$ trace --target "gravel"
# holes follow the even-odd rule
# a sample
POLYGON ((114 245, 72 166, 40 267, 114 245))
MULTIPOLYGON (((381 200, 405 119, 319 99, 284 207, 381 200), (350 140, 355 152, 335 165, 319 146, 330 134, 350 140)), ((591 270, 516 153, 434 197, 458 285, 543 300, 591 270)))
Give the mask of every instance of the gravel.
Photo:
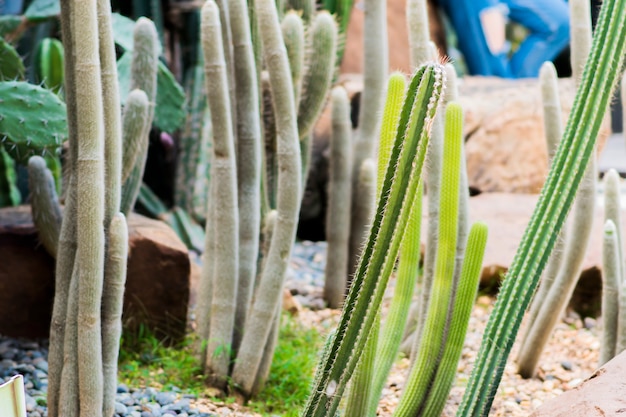
MULTIPOLYGON (((600 321, 568 317, 567 322, 560 322, 542 356, 538 377, 527 380, 521 379, 516 373, 516 367, 512 361, 506 366, 501 385, 494 402, 491 416, 526 416, 535 408, 546 400, 578 385, 595 370, 598 361, 600 321)), ((182 394, 178 391, 159 391, 154 388, 139 388, 118 385, 114 417, 165 417, 172 416, 185 417, 232 416, 249 417, 260 416, 237 404, 217 402, 182 394)), ((326 334, 338 323, 340 311, 325 308, 321 296, 324 283, 324 273, 326 242, 300 242, 295 246, 287 275, 286 286, 305 308, 300 313, 300 320, 307 325, 318 328, 321 333, 326 334)), ((27 413, 28 417, 47 417, 46 402, 47 378, 47 341, 19 340, 0 336, 0 384, 16 374, 23 374, 25 379, 27 413)), ((444 416, 452 416, 459 404, 481 341, 482 334, 494 301, 491 297, 479 297, 473 311, 455 385, 450 395, 444 416)), ((390 416, 398 402, 409 367, 408 359, 401 359, 395 363, 383 393, 379 408, 378 416, 390 416)), ((516 345, 512 354, 513 359, 516 354, 516 345)), ((392 295, 387 294, 386 303, 392 295)))

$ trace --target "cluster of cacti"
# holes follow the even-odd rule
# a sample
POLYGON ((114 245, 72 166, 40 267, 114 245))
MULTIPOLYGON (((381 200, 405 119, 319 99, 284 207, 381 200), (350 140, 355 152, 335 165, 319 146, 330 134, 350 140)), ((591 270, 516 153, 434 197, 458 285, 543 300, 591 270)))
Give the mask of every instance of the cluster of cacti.
MULTIPOLYGON (((211 144, 209 195, 206 213, 205 240, 198 312, 199 351, 210 383, 223 389, 230 378, 244 397, 256 392, 266 379, 273 351, 288 256, 294 241, 301 196, 302 174, 301 160, 308 151, 306 141, 323 105, 330 86, 335 61, 321 58, 327 54, 334 56, 336 41, 336 25, 328 13, 320 12, 312 16, 308 40, 310 48, 305 54, 294 54, 305 62, 289 61, 283 31, 278 21, 278 11, 274 2, 258 1, 254 3, 255 22, 265 59, 266 91, 271 99, 261 114, 258 97, 261 72, 257 69, 247 5, 241 1, 218 3, 209 0, 202 9, 202 41, 207 103, 210 110, 211 144), (272 212, 275 219, 272 230, 264 230, 261 267, 257 269, 262 214, 266 224, 272 212), (275 154, 264 155, 269 163, 262 174, 262 141, 272 144, 275 154), (303 65, 302 80, 295 86, 291 76, 303 65), (297 103, 308 108, 298 118, 297 103), (266 129, 268 120, 272 121, 273 129, 266 129), (261 124, 266 133, 262 140, 261 124), (262 201, 271 203, 261 208, 262 201)), ((288 13, 285 19, 297 20, 295 25, 304 28, 299 16, 288 13)))
MULTIPOLYGON (((517 360, 520 375, 527 378, 534 376, 541 353, 573 292, 580 275, 592 228, 596 196, 596 179, 597 173, 594 154, 592 156, 578 190, 572 213, 572 227, 567 232, 561 231, 558 245, 563 245, 563 250, 555 251, 549 262, 546 273, 531 306, 529 324, 517 360)), ((572 44, 577 53, 573 55, 572 66, 575 79, 580 82, 580 73, 590 48, 591 38, 591 20, 589 3, 584 0, 570 1, 572 26, 575 30, 572 34, 572 44)), ((542 69, 542 92, 545 102, 544 123, 549 152, 552 157, 562 132, 558 94, 555 71, 549 69, 549 64, 542 69)))
POLYGON ((594 143, 613 91, 619 79, 617 69, 623 61, 626 51, 626 15, 622 12, 626 4, 624 0, 604 1, 599 17, 591 49, 565 130, 556 152, 538 202, 515 257, 504 281, 483 337, 483 341, 458 413, 462 416, 487 414, 490 408, 499 384, 524 312, 528 306, 559 232, 571 207, 586 167, 593 155, 594 143))
POLYGON ((396 134, 377 208, 366 245, 345 303, 339 325, 319 366, 313 389, 303 415, 334 415, 347 383, 355 369, 366 344, 370 330, 377 316, 384 291, 397 257, 402 236, 397 230, 404 230, 409 215, 410 205, 403 202, 413 200, 419 186, 429 135, 428 131, 438 105, 443 85, 443 68, 435 64, 419 68, 413 78, 408 89, 396 130, 396 134))

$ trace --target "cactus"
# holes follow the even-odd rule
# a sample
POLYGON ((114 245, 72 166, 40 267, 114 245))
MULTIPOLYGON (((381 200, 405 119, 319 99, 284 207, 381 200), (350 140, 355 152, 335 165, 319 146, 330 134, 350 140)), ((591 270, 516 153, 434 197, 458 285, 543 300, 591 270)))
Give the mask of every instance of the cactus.
POLYGON ((213 264, 213 294, 206 361, 208 374, 214 385, 224 387, 230 366, 230 350, 234 328, 235 309, 237 293, 238 269, 238 260, 237 256, 239 235, 238 228, 238 209, 236 193, 237 185, 235 156, 226 67, 223 53, 221 38, 222 33, 217 4, 209 0, 202 8, 202 41, 205 64, 205 76, 207 96, 214 130, 214 158, 212 166, 212 175, 214 191, 212 195, 219 199, 219 209, 215 213, 215 217, 207 217, 207 222, 212 221, 215 235, 220 237, 220 242, 216 246, 213 264))
POLYGON ((138 89, 134 89, 129 95, 127 99, 124 111, 122 124, 123 128, 123 139, 124 147, 122 159, 122 172, 121 179, 123 183, 128 179, 139 159, 144 157, 148 145, 147 138, 144 134, 147 128, 147 124, 149 108, 149 102, 146 93, 138 89))
MULTIPOLYGON (((364 0, 365 14, 364 27, 369 28, 364 34, 364 87, 361 98, 361 104, 359 114, 359 128, 356 134, 353 155, 353 182, 358 178, 358 170, 363 160, 373 156, 375 144, 379 133, 379 113, 382 109, 388 65, 387 38, 387 24, 385 3, 377 0, 364 0)), ((354 273, 365 237, 364 233, 367 229, 367 224, 360 223, 353 219, 351 223, 350 243, 349 276, 354 273)), ((357 195, 353 194, 352 199, 353 211, 359 199, 357 195)), ((357 188, 353 185, 353 193, 357 188)))
POLYGON ((2 146, 0 146, 0 207, 13 206, 19 205, 21 201, 21 195, 17 186, 17 176, 15 162, 2 146))
POLYGON ((0 81, 21 79, 24 77, 25 69, 21 58, 13 46, 8 43, 4 39, 0 38, 0 81))
POLYGON ((144 121, 144 129, 142 133, 142 149, 136 160, 130 175, 123 184, 122 193, 121 210, 126 216, 131 211, 135 203, 140 186, 147 157, 148 137, 154 115, 155 100, 157 93, 158 45, 156 29, 148 19, 140 18, 135 26, 134 33, 135 46, 133 52, 133 59, 131 69, 131 88, 144 91, 149 101, 148 117, 144 121))
POLYGON ((0 83, 0 132, 0 137, 7 151, 17 160, 25 163, 33 154, 44 155, 53 152, 58 149, 67 138, 67 128, 65 104, 51 91, 35 85, 19 81, 5 81, 0 83))
MULTIPOLYGON (((526 378, 533 376, 541 353, 557 321, 564 310, 582 270, 582 264, 591 232, 595 207, 595 179, 597 175, 595 157, 592 157, 587 167, 577 193, 572 216, 573 228, 569 231, 561 259, 560 267, 556 276, 546 276, 546 282, 552 281, 549 289, 544 298, 536 301, 541 306, 534 320, 518 357, 518 368, 521 375, 526 378)), ((591 39, 591 22, 588 4, 580 6, 585 0, 571 1, 572 12, 578 7, 581 14, 572 13, 572 19, 578 32, 584 32, 583 28, 586 27, 587 37, 591 39)), ((579 53, 582 48, 577 46, 579 53)))
POLYGON ((334 415, 349 379, 356 366, 381 302, 383 293, 392 270, 400 246, 401 234, 394 231, 404 229, 409 212, 408 205, 403 201, 412 201, 419 184, 427 145, 430 125, 439 101, 443 83, 443 67, 434 64, 420 68, 411 81, 401 115, 393 148, 376 212, 358 269, 345 302, 341 319, 328 352, 318 366, 319 371, 303 415, 308 416, 334 415))
POLYGON ((344 87, 335 87, 331 95, 332 105, 332 128, 329 182, 329 203, 327 211, 326 234, 328 245, 325 273, 324 297, 330 308, 339 308, 343 300, 346 288, 346 278, 348 266, 348 250, 350 215, 351 175, 351 131, 349 101, 344 87))
POLYGON ((281 27, 289 61, 294 88, 294 101, 299 102, 301 86, 301 82, 304 64, 304 47, 305 37, 302 19, 296 12, 291 11, 286 14, 281 23, 281 27))
POLYGON ((38 156, 34 156, 29 159, 28 166, 30 196, 33 221, 38 231, 39 238, 49 254, 56 258, 62 218, 61 208, 56 193, 54 179, 47 167, 44 159, 38 156))
POLYGON ((36 79, 47 88, 58 94, 63 85, 64 69, 64 53, 63 44, 59 40, 52 38, 44 38, 40 42, 35 55, 35 71, 36 79))
POLYGON ((593 146, 613 90, 619 80, 614 66, 623 59, 626 51, 626 14, 620 12, 626 7, 626 0, 611 0, 603 3, 590 52, 570 116, 534 212, 500 292, 483 337, 483 342, 457 415, 462 416, 486 414, 490 408, 516 335, 520 326, 523 314, 529 303, 547 259, 548 254, 552 251, 556 237, 565 220, 565 215, 571 207, 577 189, 581 181, 585 168, 593 154, 593 146))
POLYGON ((615 223, 611 219, 607 219, 604 226, 602 253, 602 311, 603 329, 601 346, 598 366, 602 366, 616 355, 616 347, 618 328, 620 285, 622 281, 620 259, 620 250, 618 244, 618 235, 615 223))

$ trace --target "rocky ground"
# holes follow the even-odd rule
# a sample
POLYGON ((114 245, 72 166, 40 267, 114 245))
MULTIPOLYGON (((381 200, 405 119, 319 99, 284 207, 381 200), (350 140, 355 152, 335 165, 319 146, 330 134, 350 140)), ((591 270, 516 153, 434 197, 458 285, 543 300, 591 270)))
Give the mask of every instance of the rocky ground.
MULTIPOLYGON (((598 331, 595 320, 589 319, 583 321, 572 314, 559 324, 542 358, 537 379, 522 380, 516 373, 516 368, 512 362, 506 367, 500 389, 493 405, 492 416, 526 416, 540 404, 581 383, 596 368, 599 348, 598 331)), ((184 395, 180 392, 159 392, 156 388, 128 387, 121 385, 118 390, 116 409, 116 417, 201 416, 258 416, 244 407, 233 404, 219 403, 184 395)), ((287 287, 302 306, 299 315, 301 321, 326 335, 336 323, 341 312, 337 310, 324 309, 321 294, 325 256, 325 243, 304 242, 297 245, 289 269, 287 287)), ((27 341, 0 337, 0 382, 17 373, 23 374, 25 378, 28 417, 46 417, 45 396, 47 381, 46 341, 27 341)), ((460 401, 481 341, 481 337, 494 301, 493 297, 481 296, 477 301, 470 322, 466 343, 458 369, 458 377, 445 410, 445 415, 453 416, 460 401)), ((391 371, 388 385, 384 390, 379 409, 379 416, 390 416, 401 394, 409 363, 407 359, 400 359, 391 371)))

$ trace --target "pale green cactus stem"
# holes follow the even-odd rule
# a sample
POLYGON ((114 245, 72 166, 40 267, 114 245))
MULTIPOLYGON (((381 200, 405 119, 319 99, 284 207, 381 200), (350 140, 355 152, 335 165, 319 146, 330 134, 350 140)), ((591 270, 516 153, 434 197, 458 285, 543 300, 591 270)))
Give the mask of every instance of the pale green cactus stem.
MULTIPOLYGON (((625 71, 621 79, 621 84, 620 93, 621 101, 622 103, 626 103, 626 73, 625 71)), ((623 104, 622 109, 622 128, 624 136, 626 137, 626 105, 623 104)))
MULTIPOLYGON (((71 10, 73 5, 70 0, 60 0, 61 9, 60 20, 65 52, 64 69, 65 84, 64 89, 67 108, 69 152, 67 175, 64 188, 66 192, 65 209, 59 239, 55 273, 55 295, 51 320, 48 361, 49 365, 48 396, 48 412, 50 417, 68 416, 69 414, 60 414, 59 409, 60 404, 61 378, 64 366, 64 342, 66 331, 66 322, 70 290, 70 284, 75 261, 76 247, 76 175, 75 171, 77 156, 77 129, 76 124, 77 114, 76 110, 74 73, 75 47, 74 35, 71 29, 73 18, 71 10)), ((69 385, 62 385, 69 389, 69 385)))
POLYGON ((429 44, 430 40, 427 8, 426 4, 426 0, 409 0, 407 3, 407 11, 406 15, 409 38, 411 64, 416 67, 426 62, 431 59, 432 55, 429 44))
POLYGON ((61 209, 56 192, 54 180, 51 173, 47 168, 45 160, 39 156, 32 156, 29 160, 28 169, 31 209, 33 221, 38 231, 39 239, 48 252, 56 259, 62 220, 62 216, 61 209))
POLYGON ((237 351, 246 320, 246 315, 252 296, 255 277, 257 273, 256 266, 259 247, 259 235, 261 219, 261 200, 260 187, 262 163, 262 144, 257 76, 254 58, 246 0, 230 0, 229 5, 230 26, 232 33, 236 103, 237 164, 239 243, 239 272, 237 292, 237 306, 235 320, 235 333, 233 339, 233 351, 237 351))
POLYGON ((154 109, 156 100, 158 59, 159 51, 158 35, 155 26, 149 19, 142 17, 136 21, 133 36, 134 42, 133 55, 131 67, 131 91, 137 89, 144 91, 148 98, 150 105, 148 116, 145 121, 145 129, 142 135, 142 148, 136 160, 133 170, 123 185, 121 202, 120 206, 123 214, 128 215, 133 209, 139 190, 147 157, 149 135, 154 115, 154 109))
POLYGON ((145 139, 146 123, 148 119, 150 104, 146 93, 139 89, 135 89, 129 93, 125 105, 123 119, 123 136, 124 147, 121 167, 122 171, 121 177, 123 182, 127 180, 131 174, 136 164, 138 159, 142 154, 145 147, 145 139))
MULTIPOLYGON (((616 354, 620 353, 626 349, 626 280, 619 283, 619 309, 618 326, 617 333, 616 350, 616 354)), ((620 251, 623 248, 619 247, 620 251)))
MULTIPOLYGON (((346 417, 357 417, 366 415, 372 394, 373 372, 375 362, 377 354, 377 347, 379 336, 380 324, 379 313, 378 318, 375 319, 367 338, 361 357, 355 369, 351 382, 346 409, 346 417)), ((361 165, 357 187, 358 196, 361 196, 364 203, 373 202, 366 206, 365 204, 359 205, 362 216, 368 219, 367 224, 371 223, 371 219, 373 214, 377 183, 377 166, 373 159, 365 159, 361 165)))
MULTIPOLYGON (((540 69, 539 79, 541 87, 541 92, 543 108, 543 123, 547 148, 549 164, 553 159, 560 139, 563 133, 563 124, 561 118, 562 113, 559 95, 557 74, 554 65, 550 62, 545 62, 540 69)), ((543 277, 535 294, 528 313, 528 323, 534 322, 549 289, 561 266, 564 242, 565 242, 567 229, 563 228, 560 233, 551 256, 549 260, 543 277)), ((526 343, 527 331, 523 341, 522 346, 526 343)), ((524 350, 523 346, 520 350, 524 350)))
POLYGON ((530 222, 504 282, 484 334, 482 344, 457 416, 486 415, 490 409, 515 337, 519 329, 524 311, 529 303, 543 269, 574 198, 586 166, 593 155, 595 139, 602 123, 612 92, 619 80, 615 67, 623 60, 626 49, 626 14, 622 13, 626 5, 626 0, 610 0, 603 3, 595 33, 593 44, 564 134, 556 153, 545 184, 530 222))
MULTIPOLYGON (((596 170, 595 155, 592 154, 591 160, 587 167, 578 189, 572 213, 572 222, 574 226, 568 232, 558 273, 552 277, 546 276, 550 287, 544 298, 536 301, 540 307, 530 327, 517 360, 519 373, 526 378, 534 376, 537 365, 542 352, 556 324, 570 299, 581 271, 584 258, 592 231, 596 197, 596 170)), ((587 43, 583 37, 573 40, 580 41, 584 45, 590 43, 591 35, 591 22, 588 2, 586 13, 582 13, 585 7, 576 9, 577 0, 570 4, 572 11, 578 10, 580 14, 572 14, 572 22, 582 33, 585 21, 587 25, 587 43)), ((574 44, 576 49, 581 50, 578 46, 574 44)))
POLYGON ((319 367, 313 389, 302 416, 333 416, 366 342, 366 338, 375 320, 387 282, 395 264, 402 236, 396 230, 404 230, 409 213, 409 204, 402 204, 413 199, 419 184, 429 135, 428 131, 438 105, 443 84, 443 69, 438 64, 421 67, 411 81, 401 115, 398 130, 377 209, 362 257, 344 306, 342 316, 330 348, 319 367))
POLYGON ((570 14, 570 32, 571 44, 576 47, 571 47, 571 56, 570 58, 573 78, 577 86, 581 83, 583 74, 583 69, 587 60, 592 44, 592 39, 591 16, 590 3, 584 0, 574 0, 569 2, 570 14))
POLYGON ((298 13, 294 11, 288 11, 283 19, 281 23, 281 27, 289 61, 294 89, 294 101, 298 103, 300 99, 301 83, 304 67, 305 46, 305 38, 304 27, 302 19, 298 13))
MULTIPOLYGON (((398 344, 404 327, 404 323, 414 290, 417 273, 415 262, 419 263, 420 254, 419 245, 420 236, 422 188, 420 187, 416 195, 407 224, 407 229, 400 248, 400 262, 395 290, 383 331, 376 345, 372 341, 368 341, 368 348, 376 353, 376 360, 373 367, 372 386, 367 410, 370 415, 375 414, 379 397, 390 368, 397 355, 398 344), (418 248, 416 258, 415 247, 416 235, 418 248)), ((392 149, 403 101, 405 96, 406 84, 405 75, 396 72, 389 77, 386 100, 382 118, 379 151, 377 191, 377 198, 379 198, 392 149)))
POLYGON ((618 236, 616 226, 611 219, 607 219, 604 226, 602 253, 602 313, 603 329, 599 360, 598 366, 602 366, 615 356, 616 350, 619 310, 619 295, 621 279, 620 272, 620 262, 618 242, 618 236))
POLYGON ((234 47, 232 34, 230 26, 231 22, 230 2, 227 0, 216 0, 216 3, 219 9, 222 34, 222 41, 227 74, 229 96, 234 98, 231 101, 232 128, 235 141, 235 149, 237 152, 237 124, 236 120, 237 114, 235 96, 236 98, 236 91, 234 52, 234 47))
POLYGON ((128 228, 124 214, 119 213, 112 218, 109 230, 104 287, 102 299, 102 340, 103 368, 104 388, 102 417, 114 416, 115 404, 115 398, 117 391, 117 365, 118 361, 120 340, 122 332, 122 316, 123 300, 126 277, 128 253, 128 228))
MULTIPOLYGON (((429 395, 424 407, 424 416, 440 416, 447 400, 455 378, 465 339, 466 333, 477 292, 488 233, 486 224, 478 222, 473 224, 469 232, 467 244, 461 273, 452 308, 451 322, 448 331, 448 337, 440 361, 436 376, 429 391, 429 395)), ((408 390, 405 395, 407 399, 411 397, 408 390)), ((419 374, 412 370, 416 377, 420 378, 419 374)))
POLYGON ((272 324, 274 315, 281 296, 288 261, 295 237, 301 194, 301 163, 298 140, 297 122, 289 65, 280 27, 276 6, 273 0, 255 0, 255 10, 266 64, 268 69, 272 94, 273 109, 276 116, 277 150, 279 172, 277 192, 277 219, 266 261, 266 265, 261 274, 258 288, 248 314, 246 327, 232 374, 232 379, 246 396, 250 393, 255 380, 272 324))
POLYGON ((227 76, 225 60, 222 49, 220 15, 217 4, 210 0, 204 4, 201 14, 201 37, 204 56, 206 90, 214 132, 214 150, 211 181, 214 195, 219 200, 219 208, 207 215, 207 223, 212 222, 213 234, 218 240, 215 245, 212 264, 213 274, 212 296, 209 335, 206 356, 206 371, 215 386, 225 388, 231 360, 231 353, 235 314, 237 299, 238 271, 239 261, 237 255, 239 248, 237 181, 234 143, 231 118, 227 76))
POLYGON ((446 163, 441 165, 439 200, 439 221, 435 268, 433 274, 431 294, 419 350, 411 373, 415 375, 404 388, 404 399, 394 413, 399 416, 418 415, 421 411, 428 396, 428 390, 437 372, 437 358, 446 344, 449 330, 448 312, 454 299, 454 273, 458 226, 458 208, 462 134, 462 110, 460 106, 449 104, 445 114, 445 141, 443 145, 442 160, 446 163))
POLYGON ((76 34, 81 34, 80 42, 76 42, 76 74, 75 72, 77 119, 78 155, 76 168, 77 180, 77 196, 78 204, 76 212, 77 232, 77 247, 76 260, 80 267, 75 269, 76 274, 72 279, 78 279, 78 329, 77 333, 78 387, 80 402, 80 417, 101 415, 103 396, 101 315, 101 298, 104 274, 105 240, 103 225, 104 219, 104 138, 102 91, 98 49, 98 25, 96 9, 96 2, 75 1, 73 10, 74 18, 73 28, 76 34))
MULTIPOLYGON (((359 115, 359 127, 356 133, 354 144, 353 181, 358 178, 358 170, 363 160, 373 156, 379 135, 379 114, 382 109, 386 84, 388 67, 387 22, 385 2, 377 0, 365 0, 363 4, 365 9, 364 26, 368 28, 364 34, 363 90, 361 96, 359 115)), ((350 242, 349 275, 354 275, 366 235, 363 233, 367 226, 352 219, 351 225, 350 242)), ((354 192, 357 188, 353 186, 353 194, 352 203, 354 208, 359 198, 354 192)))
MULTIPOLYGON (((77 356, 78 332, 78 325, 77 321, 78 311, 78 280, 72 278, 68 291, 67 307, 67 316, 65 319, 65 331, 63 347, 64 362, 60 371, 60 387, 58 396, 57 413, 56 415, 60 417, 79 417, 80 402, 79 401, 79 391, 77 387, 79 383, 78 376, 78 360, 77 356)), ((78 262, 74 262, 75 268, 74 273, 78 268, 78 262)))
MULTIPOLYGON (((383 384, 387 374, 381 375, 376 373, 380 355, 378 344, 388 342, 383 338, 379 338, 380 326, 380 313, 373 324, 363 355, 363 359, 359 363, 355 371, 355 375, 351 384, 348 411, 354 416, 376 413, 379 394, 378 385, 383 384)), ((371 219, 375 199, 379 200, 385 174, 395 139, 398 120, 402 107, 406 85, 404 74, 394 73, 389 77, 381 127, 376 180, 376 198, 363 198, 366 194, 358 190, 360 206, 366 204, 370 205, 363 211, 371 219)), ((401 282, 396 288, 395 296, 403 286, 401 282)), ((371 220, 358 222, 369 226, 371 220)), ((412 228, 410 215, 407 227, 412 228)), ((358 186, 362 186, 363 181, 359 180, 358 186)), ((361 169, 361 176, 365 166, 364 164, 361 169)), ((392 308, 398 308, 392 303, 392 308)), ((395 354, 390 353, 395 359, 395 354)), ((390 326, 395 326, 392 322, 390 326)))
POLYGON ((104 153, 105 163, 105 234, 107 234, 111 219, 120 211, 121 193, 122 135, 121 112, 115 49, 111 18, 111 3, 104 1, 97 1, 99 51, 101 74, 104 125, 105 147, 104 153))
POLYGON ((334 88, 331 94, 332 116, 331 132, 328 201, 326 224, 326 237, 328 244, 325 272, 324 298, 330 308, 339 308, 345 296, 348 266, 348 247, 350 227, 350 212, 352 155, 350 105, 346 90, 340 86, 334 88))

